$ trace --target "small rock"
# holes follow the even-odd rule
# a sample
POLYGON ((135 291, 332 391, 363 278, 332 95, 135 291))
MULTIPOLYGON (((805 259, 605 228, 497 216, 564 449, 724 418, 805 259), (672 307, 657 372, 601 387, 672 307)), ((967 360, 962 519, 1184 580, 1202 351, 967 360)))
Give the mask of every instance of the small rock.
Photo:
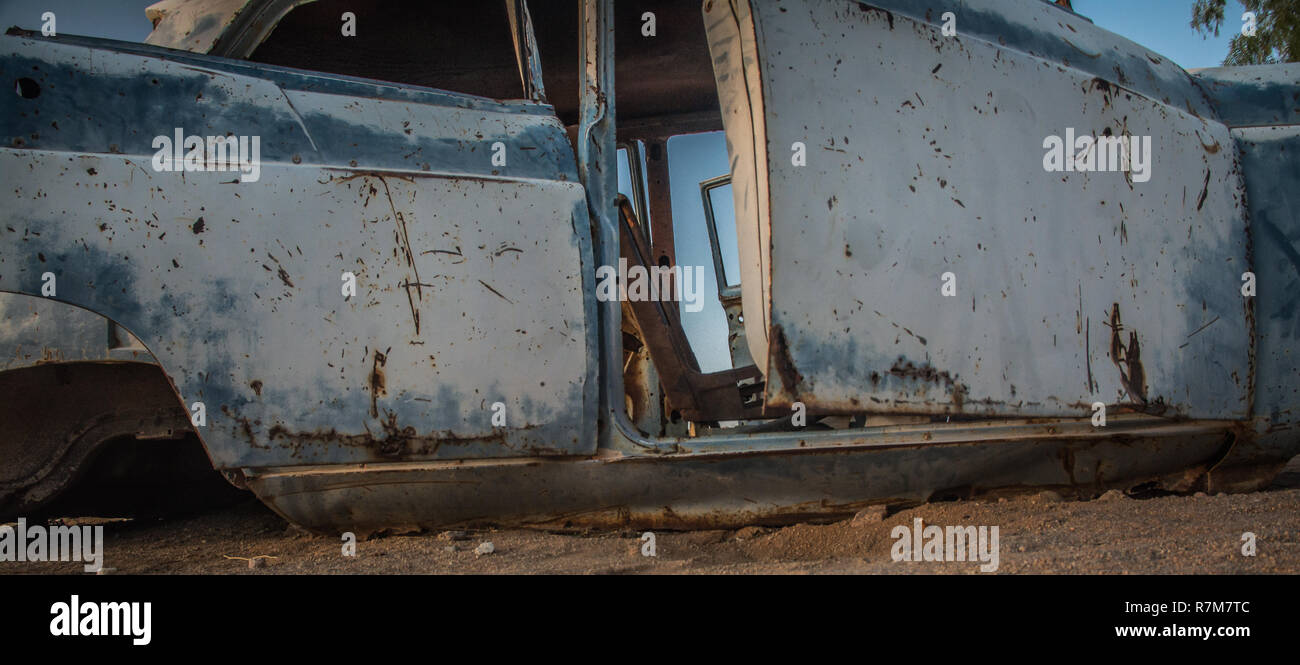
POLYGON ((1111 489, 1102 494, 1097 500, 1100 501, 1113 501, 1127 499, 1126 495, 1118 489, 1111 489))
POLYGON ((1194 493, 1193 497, 1196 498, 1202 498, 1207 497, 1207 494, 1204 492, 1197 491, 1199 492, 1194 493))
POLYGON ((869 506, 861 510, 851 519, 851 526, 861 526, 880 523, 884 520, 887 514, 887 506, 883 504, 879 504, 869 506))
POLYGON ((459 546, 452 544, 454 545, 448 545, 443 548, 443 551, 451 553, 459 551, 459 546))
POLYGON ((262 558, 253 558, 248 561, 248 567, 251 569, 261 568, 266 566, 266 560, 262 558))
POLYGON ((1031 497, 1031 502, 1036 503, 1058 503, 1064 500, 1060 494, 1051 490, 1045 490, 1031 497))
POLYGON ((438 534, 438 539, 446 541, 461 541, 470 539, 467 531, 453 530, 445 531, 438 534))
POLYGON ((745 527, 737 531, 735 535, 735 540, 748 540, 763 534, 765 530, 760 527, 751 526, 749 527, 745 527))
POLYGON ((495 545, 490 541, 484 541, 475 550, 475 554, 480 556, 495 553, 495 545))

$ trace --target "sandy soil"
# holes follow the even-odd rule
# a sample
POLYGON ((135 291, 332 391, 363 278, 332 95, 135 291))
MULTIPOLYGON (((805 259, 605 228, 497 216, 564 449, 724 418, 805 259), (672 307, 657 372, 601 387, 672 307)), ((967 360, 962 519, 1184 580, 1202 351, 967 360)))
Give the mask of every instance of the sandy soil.
MULTIPOLYGON (((655 533, 656 557, 642 556, 641 532, 557 533, 513 529, 383 536, 357 542, 355 557, 343 556, 341 539, 302 533, 253 500, 235 507, 179 519, 107 522, 105 564, 111 574, 528 573, 600 574, 605 573, 977 573, 978 562, 895 562, 890 558, 892 528, 922 518, 926 524, 999 526, 1001 573, 1300 573, 1300 461, 1297 457, 1268 491, 1249 494, 1178 496, 1136 499, 1114 493, 1092 501, 1064 501, 1050 492, 1025 498, 928 504, 888 514, 826 524, 800 524, 779 528, 747 527, 739 530, 655 533), (1256 556, 1242 555, 1243 532, 1256 534, 1256 556), (474 550, 490 541, 495 552, 480 555, 474 550)), ((82 573, 81 563, 3 563, 0 573, 82 573)))

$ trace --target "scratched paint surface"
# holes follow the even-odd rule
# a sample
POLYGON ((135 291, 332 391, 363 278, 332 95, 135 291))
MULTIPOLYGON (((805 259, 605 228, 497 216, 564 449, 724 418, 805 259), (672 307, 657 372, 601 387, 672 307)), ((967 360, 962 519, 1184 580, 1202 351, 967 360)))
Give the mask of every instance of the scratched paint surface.
POLYGON ((173 63, 158 58, 4 37, 0 67, 32 74, 42 93, 0 110, 0 165, 9 199, 0 214, 0 290, 39 295, 44 272, 57 274, 57 300, 102 313, 138 335, 165 368, 185 405, 204 401, 208 424, 199 431, 217 467, 576 454, 594 451, 594 335, 579 269, 591 261, 583 194, 560 122, 534 105, 504 104, 445 93, 377 99, 299 90, 240 72, 173 63), (197 135, 260 135, 263 144, 260 180, 241 184, 231 172, 160 173, 151 169, 151 139, 176 127, 197 135), (507 166, 492 165, 490 145, 498 140, 507 146, 507 166), (343 298, 343 272, 356 275, 357 295, 343 298), (505 404, 506 427, 492 425, 493 402, 505 404))
POLYGON ((1297 343, 1300 338, 1300 182, 1300 167, 1295 163, 1300 152, 1300 125, 1240 128, 1232 131, 1240 145, 1245 168, 1249 176, 1248 189, 1250 196, 1257 284, 1257 392, 1254 404, 1256 414, 1265 418, 1269 427, 1290 429, 1300 417, 1300 356, 1297 352, 1297 343))
POLYGON ((1230 128, 1241 155, 1251 219, 1253 263, 1258 283, 1255 304, 1256 330, 1256 371, 1253 407, 1259 429, 1282 433, 1300 419, 1300 356, 1296 352, 1300 328, 1300 155, 1300 62, 1279 65, 1217 68, 1198 71, 1193 79, 1205 92, 1230 128))
POLYGON ((1094 401, 1131 404, 1155 412, 1210 418, 1243 418, 1249 409, 1251 332, 1239 287, 1247 256, 1243 184, 1228 130, 1185 74, 1159 57, 1045 3, 944 2, 925 13, 905 3, 808 2, 756 3, 763 66, 772 204, 772 345, 767 402, 854 411, 1085 416, 1094 401), (1068 127, 1080 134, 1152 136, 1151 180, 1137 183, 1120 172, 1071 173, 1045 172, 1043 140, 1048 135, 1065 136, 1068 127), (940 35, 940 13, 950 8, 958 14, 957 37, 940 35), (807 143, 807 167, 790 165, 793 141, 807 143), (955 275, 956 297, 941 296, 941 274, 955 275))

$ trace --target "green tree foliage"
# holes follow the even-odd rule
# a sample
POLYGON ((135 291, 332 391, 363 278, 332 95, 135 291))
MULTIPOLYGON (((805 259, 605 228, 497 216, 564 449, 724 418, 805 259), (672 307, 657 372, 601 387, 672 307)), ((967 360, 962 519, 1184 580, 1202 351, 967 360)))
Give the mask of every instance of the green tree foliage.
MULTIPOLYGON (((1256 14, 1256 28, 1254 36, 1243 34, 1241 17, 1232 17, 1227 22, 1228 28, 1236 33, 1231 40, 1228 53, 1223 62, 1224 65, 1245 65, 1300 61, 1300 0, 1240 0, 1245 10, 1256 14)), ((1190 25, 1199 32, 1218 35, 1225 22, 1225 8, 1228 0, 1195 0, 1190 25)))

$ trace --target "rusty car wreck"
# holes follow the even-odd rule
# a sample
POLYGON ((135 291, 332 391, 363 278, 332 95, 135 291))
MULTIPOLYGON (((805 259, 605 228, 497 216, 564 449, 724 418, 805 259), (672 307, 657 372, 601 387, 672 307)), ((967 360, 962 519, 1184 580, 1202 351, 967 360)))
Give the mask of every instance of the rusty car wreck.
POLYGON ((145 44, 11 30, 0 42, 0 71, 16 93, 1 109, 0 310, 0 513, 39 513, 107 440, 200 441, 213 467, 293 523, 323 531, 485 524, 691 528, 843 516, 863 507, 1045 489, 1091 497, 1108 490, 1241 491, 1262 487, 1300 448, 1300 310, 1300 65, 1187 70, 1044 0, 719 0, 643 3, 658 16, 658 35, 646 37, 643 14, 608 1, 385 4, 386 24, 340 36, 338 1, 166 0, 149 9, 156 28, 145 44), (665 141, 699 131, 724 134, 730 171, 701 184, 728 333, 726 369, 708 371, 684 334, 678 302, 597 297, 597 268, 678 266, 665 141), (1148 138, 1145 173, 1046 169, 1045 139, 1067 134, 1148 138), (259 173, 155 168, 160 137, 257 137, 259 173), (732 222, 707 206, 730 189, 738 276, 726 280, 718 246, 732 222), (635 191, 619 193, 620 153, 637 172, 635 191))

